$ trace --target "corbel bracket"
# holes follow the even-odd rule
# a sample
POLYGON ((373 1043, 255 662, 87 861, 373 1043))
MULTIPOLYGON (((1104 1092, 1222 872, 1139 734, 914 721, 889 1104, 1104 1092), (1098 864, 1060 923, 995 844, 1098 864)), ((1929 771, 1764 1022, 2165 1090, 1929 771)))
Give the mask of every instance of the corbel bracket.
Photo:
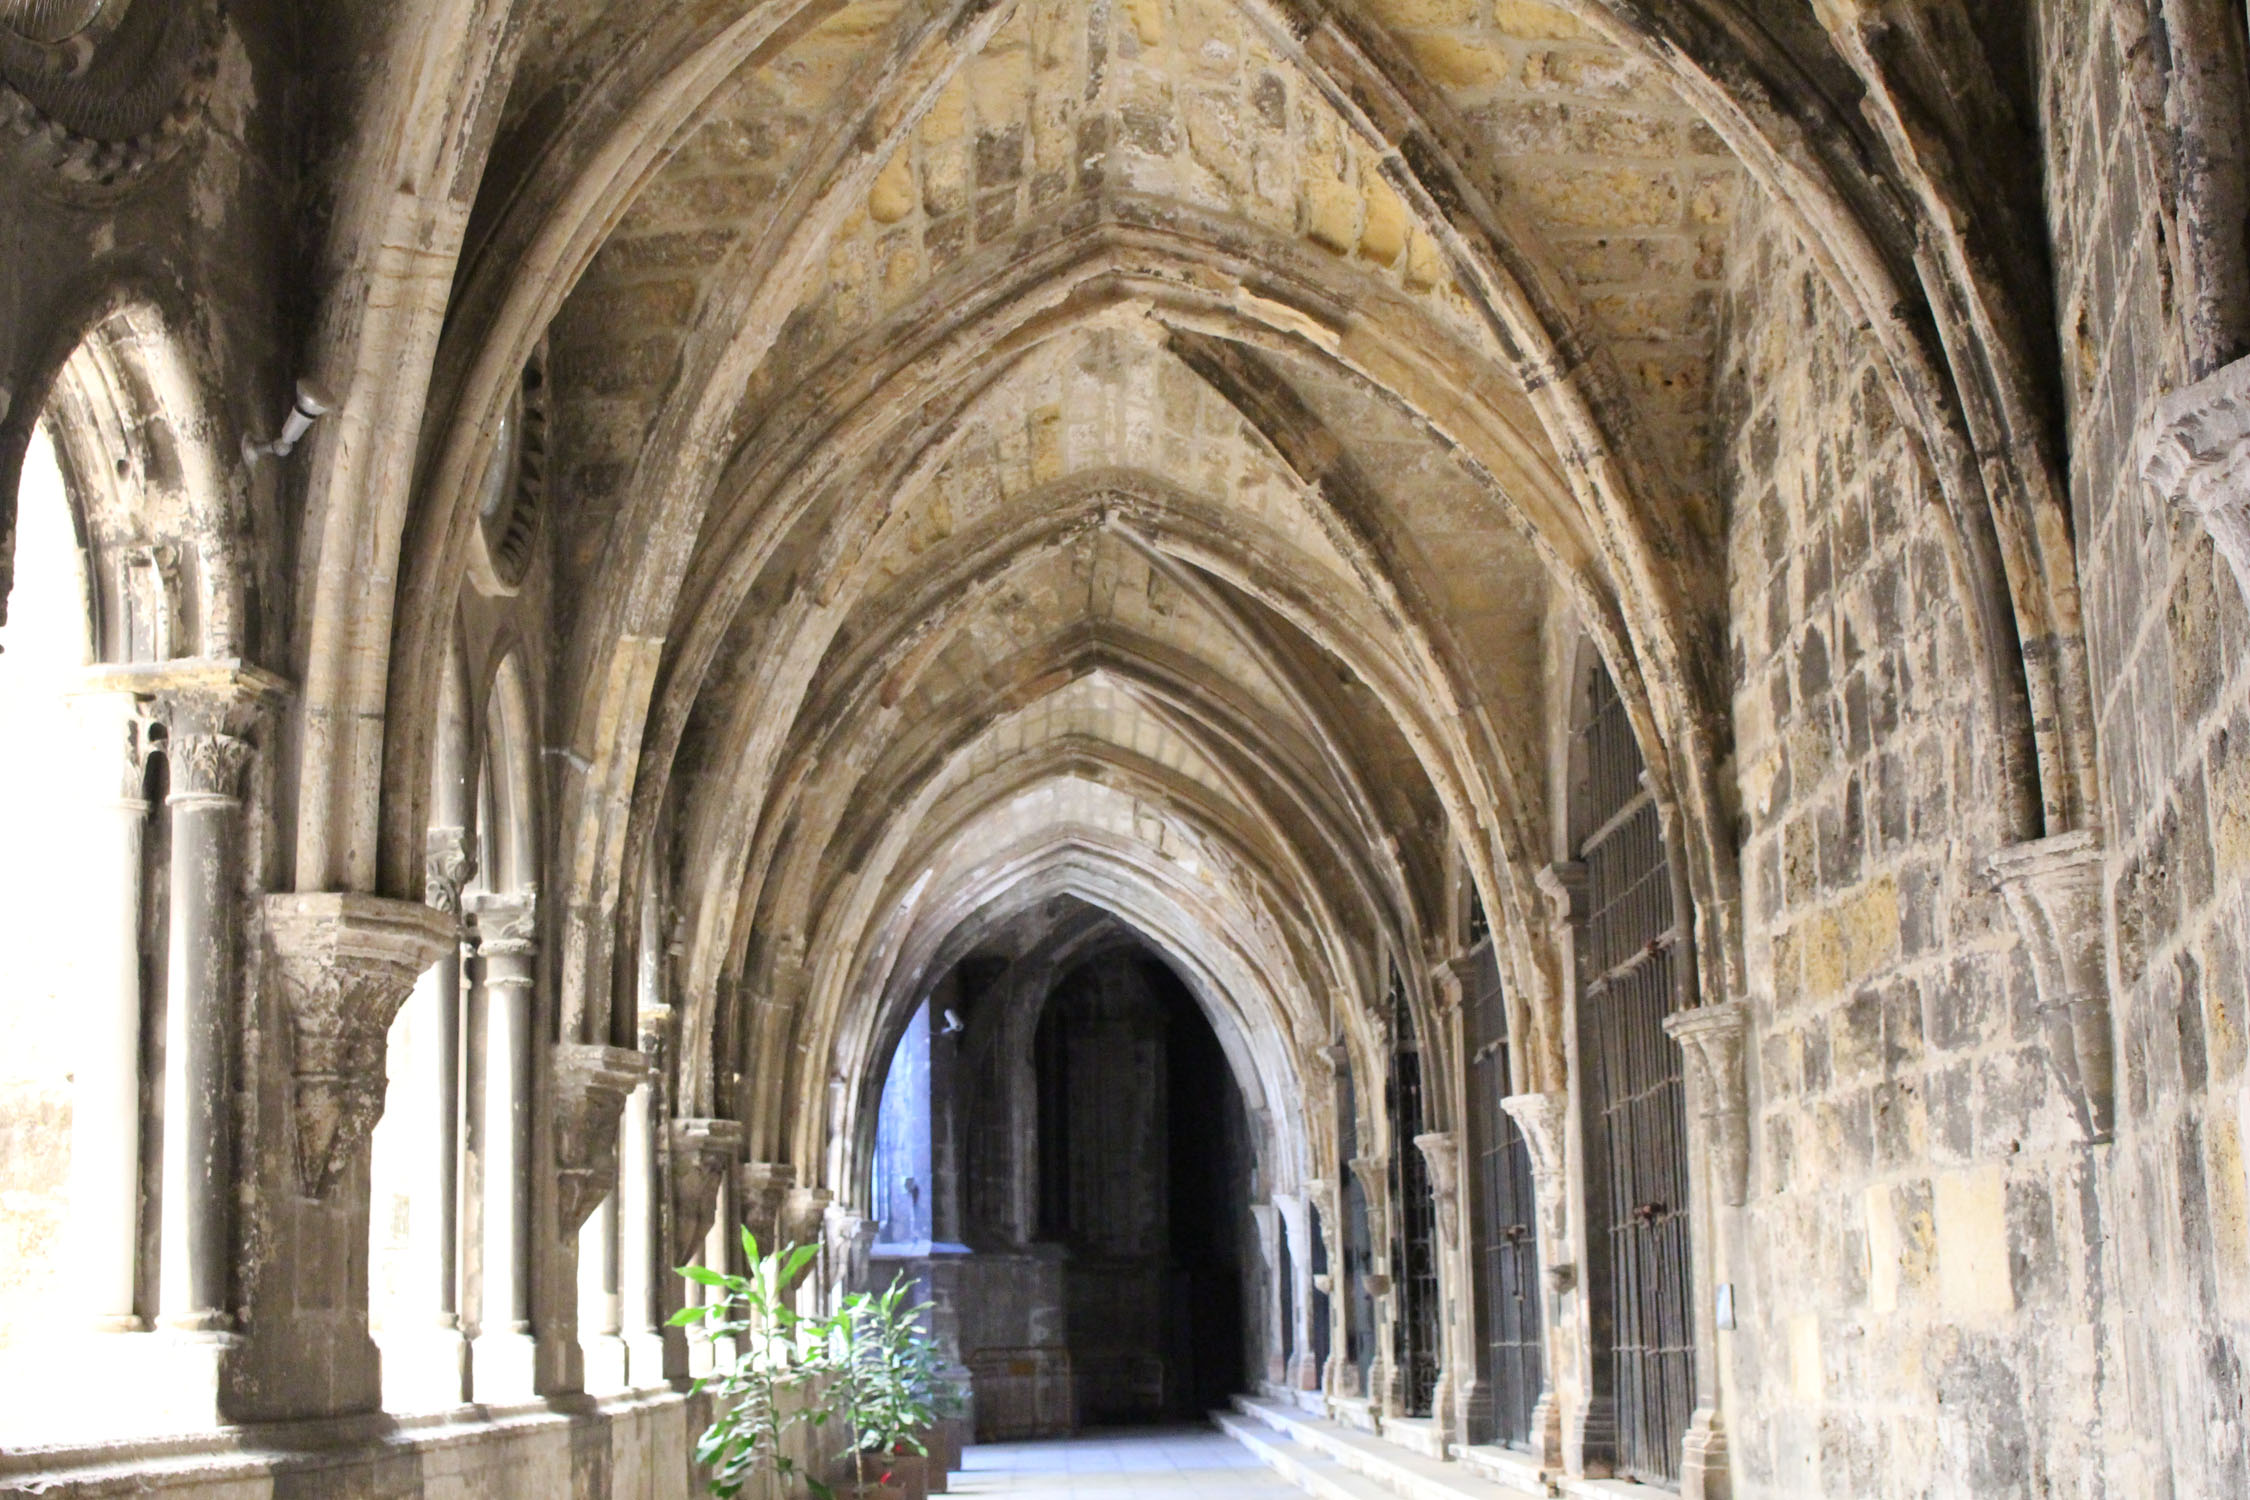
POLYGON ((2093 830, 2081 830, 2010 846, 1993 855, 1987 865, 2005 898, 2031 962, 2050 1063, 2068 1095, 2086 1140, 2097 1143, 2110 1140, 2114 1126, 2114 1065, 2102 900, 2102 848, 2093 830))
POLYGON ((1560 1292, 1575 1284, 1575 1265, 1567 1235, 1567 1184, 1564 1147, 1568 1097, 1560 1092, 1518 1094, 1500 1099, 1500 1106, 1517 1124, 1525 1140, 1532 1170, 1544 1263, 1551 1286, 1560 1292))
POLYGON ((1749 1003, 1736 1000, 1678 1011, 1663 1020, 1664 1029, 1681 1045, 1687 1068, 1690 1099, 1706 1134, 1721 1198, 1729 1205, 1739 1206, 1746 1201, 1749 1157, 1748 1110, 1745 1051, 1749 1026, 1749 1003))
POLYGON ((2250 592, 2250 357, 2225 366, 2204 379, 2160 398, 2140 439, 2142 477, 2169 502, 2196 515, 2233 568, 2239 584, 2250 592))
POLYGON ((707 1236, 716 1210, 717 1190, 741 1145, 744 1129, 739 1121, 711 1118, 684 1118, 671 1121, 669 1142, 673 1214, 671 1247, 674 1264, 686 1263, 707 1236))
POLYGON ((385 1106, 387 1030, 420 974, 456 946, 456 918, 423 904, 354 893, 293 893, 266 896, 263 909, 269 973, 289 1020, 294 1045, 292 1100, 300 1188, 307 1197, 324 1200, 367 1142, 385 1106))
POLYGON ((637 1050, 590 1043, 558 1043, 555 1051, 556 1117, 555 1144, 560 1228, 564 1235, 574 1234, 617 1182, 620 1120, 628 1095, 647 1075, 646 1057, 637 1050))

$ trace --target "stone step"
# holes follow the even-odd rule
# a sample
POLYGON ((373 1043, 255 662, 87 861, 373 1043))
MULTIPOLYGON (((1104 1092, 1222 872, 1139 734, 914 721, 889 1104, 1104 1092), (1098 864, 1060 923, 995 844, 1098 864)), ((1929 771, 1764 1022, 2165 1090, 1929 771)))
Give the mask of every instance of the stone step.
POLYGON ((1260 1444, 1280 1443, 1322 1461, 1361 1483, 1373 1486, 1389 1500, 1511 1500, 1522 1495, 1547 1496, 1555 1493, 1528 1462, 1501 1465, 1494 1469, 1444 1462, 1413 1453, 1394 1443, 1265 1399, 1237 1396, 1234 1414, 1221 1418, 1221 1426, 1264 1458, 1260 1444))
POLYGON ((1212 1417, 1218 1426, 1286 1480, 1317 1500, 1395 1500, 1392 1492, 1315 1451, 1292 1442, 1259 1421, 1235 1412, 1215 1412, 1212 1417))

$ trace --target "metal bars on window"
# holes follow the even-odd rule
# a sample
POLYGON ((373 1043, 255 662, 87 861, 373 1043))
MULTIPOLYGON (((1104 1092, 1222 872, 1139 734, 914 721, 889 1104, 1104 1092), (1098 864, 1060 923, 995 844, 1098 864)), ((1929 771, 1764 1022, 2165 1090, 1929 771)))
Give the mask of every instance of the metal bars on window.
POLYGON ((1532 1439, 1532 1416, 1543 1382, 1543 1337, 1535 1224, 1535 1191, 1528 1148, 1516 1123, 1499 1105, 1512 1088, 1507 1011, 1494 950, 1488 940, 1476 946, 1465 1011, 1470 1051, 1470 1115, 1474 1156, 1472 1251, 1478 1271, 1479 1374, 1491 1400, 1485 1430, 1472 1433, 1472 1441, 1524 1446, 1532 1439))
POLYGON ((1677 1484, 1683 1435, 1695 1404, 1684 1096, 1680 1054, 1660 1024, 1676 1004, 1680 938, 1659 809, 1642 782, 1643 763, 1623 704, 1606 672, 1595 668, 1574 745, 1579 779, 1570 817, 1575 855, 1585 868, 1589 912, 1578 942, 1578 1027, 1586 1152, 1589 1272, 1597 1396, 1615 1399, 1618 1473, 1647 1483, 1677 1484))
POLYGON ((1348 1062, 1343 1062, 1338 1071, 1339 1145, 1341 1179, 1343 1273, 1347 1300, 1346 1360, 1357 1369, 1361 1394, 1369 1390, 1376 1343, 1375 1297, 1367 1279, 1373 1270, 1371 1219, 1364 1185, 1351 1165, 1359 1153, 1356 1112, 1356 1091, 1348 1062))
POLYGON ((1414 1140, 1424 1129, 1420 1051, 1415 1025, 1396 965, 1391 969, 1390 1013, 1393 1046, 1387 1092, 1391 1141, 1390 1187, 1393 1204, 1393 1274, 1399 1300, 1393 1347, 1402 1403, 1409 1416, 1430 1415, 1441 1357, 1441 1303, 1437 1267, 1435 1211, 1426 1161, 1414 1140))

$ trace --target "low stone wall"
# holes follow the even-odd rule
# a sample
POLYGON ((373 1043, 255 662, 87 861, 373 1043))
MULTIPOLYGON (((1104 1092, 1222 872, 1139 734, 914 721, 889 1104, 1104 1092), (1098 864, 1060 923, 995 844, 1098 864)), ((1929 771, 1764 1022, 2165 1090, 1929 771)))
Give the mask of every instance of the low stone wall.
POLYGON ((366 1417, 228 1429, 210 1436, 72 1449, 21 1449, 0 1455, 0 1495, 36 1495, 48 1500, 124 1495, 243 1500, 302 1496, 333 1500, 473 1495, 486 1500, 682 1500, 698 1492, 691 1461, 692 1441, 707 1419, 706 1399, 666 1389, 609 1400, 544 1403, 511 1409, 468 1408, 423 1418, 366 1417))

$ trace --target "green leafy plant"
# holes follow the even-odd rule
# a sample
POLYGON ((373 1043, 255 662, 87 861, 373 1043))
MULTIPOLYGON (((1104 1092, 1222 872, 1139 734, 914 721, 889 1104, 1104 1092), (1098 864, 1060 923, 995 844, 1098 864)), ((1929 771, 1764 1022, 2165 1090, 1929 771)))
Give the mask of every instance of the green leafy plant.
POLYGON ((833 1421, 846 1430, 856 1489, 865 1492, 871 1458, 879 1466, 877 1483, 890 1480, 888 1459, 905 1452, 928 1454, 924 1436, 937 1420, 963 1410, 962 1394, 945 1373, 938 1347, 920 1322, 932 1304, 908 1302, 910 1285, 901 1277, 882 1293, 852 1293, 827 1317, 802 1316, 789 1302, 787 1293, 817 1251, 796 1245, 764 1254, 747 1228, 741 1240, 750 1272, 742 1277, 698 1266, 681 1267, 678 1274, 709 1289, 705 1304, 676 1312, 669 1323, 698 1332, 713 1348, 715 1367, 694 1386, 714 1396, 714 1419, 697 1442, 696 1459, 708 1467, 711 1494, 730 1500, 761 1474, 802 1482, 821 1500, 830 1500, 835 1490, 786 1452, 787 1438, 798 1426, 819 1428, 833 1421))
MULTIPOLYGON (((960 1395, 942 1373, 937 1346, 924 1331, 921 1320, 932 1304, 907 1302, 910 1287, 901 1276, 883 1293, 855 1293, 845 1298, 832 1319, 837 1355, 832 1408, 845 1422, 851 1437, 849 1452, 857 1482, 864 1490, 870 1457, 886 1468, 888 1458, 908 1451, 927 1455, 925 1436, 947 1405, 958 1407, 960 1395)), ((885 1471, 877 1482, 889 1480, 885 1471)))
POLYGON ((706 1303, 674 1313, 669 1324, 696 1331, 713 1346, 715 1369, 694 1384, 714 1397, 714 1420, 697 1441, 696 1459, 708 1467, 711 1494, 730 1500, 761 1472, 786 1481, 799 1477, 824 1500, 834 1492, 784 1451, 787 1435, 799 1425, 818 1427, 827 1421, 835 1408, 822 1397, 825 1378, 833 1372, 833 1320, 802 1317, 789 1303, 786 1293, 817 1251, 813 1246, 793 1246, 762 1254, 755 1236, 745 1227, 741 1238, 749 1273, 739 1276, 698 1266, 679 1267, 679 1275, 710 1289, 706 1303))

